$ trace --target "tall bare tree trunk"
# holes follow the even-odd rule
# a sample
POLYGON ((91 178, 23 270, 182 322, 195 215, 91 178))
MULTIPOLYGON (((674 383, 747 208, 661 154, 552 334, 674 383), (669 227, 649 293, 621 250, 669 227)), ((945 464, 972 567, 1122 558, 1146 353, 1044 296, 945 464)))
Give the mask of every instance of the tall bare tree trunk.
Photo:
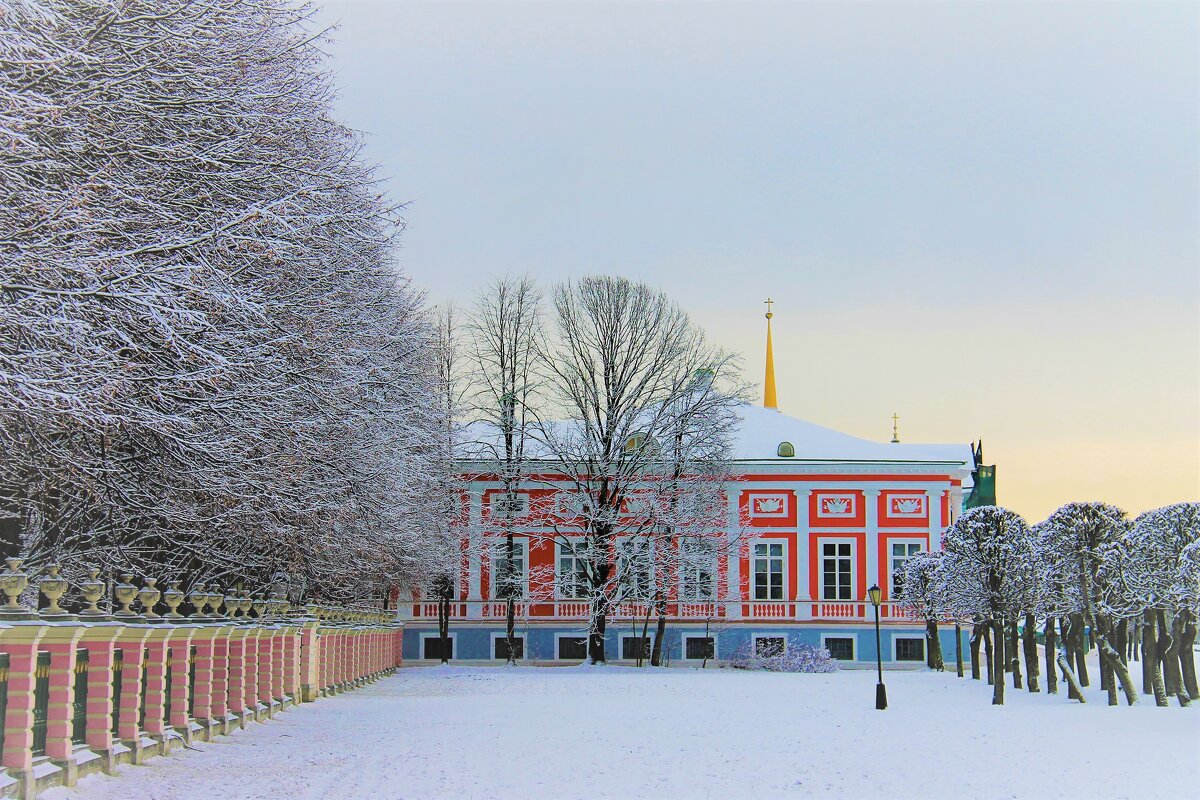
POLYGON ((1022 675, 1020 665, 1020 654, 1018 643, 1017 621, 1015 617, 1006 623, 1006 642, 1005 642, 1008 670, 1012 673, 1013 687, 1017 689, 1022 689, 1022 675))
POLYGON ((1085 629, 1083 615, 1078 613, 1070 614, 1070 650, 1075 662, 1075 673, 1081 686, 1088 687, 1090 683, 1085 654, 1085 629))
POLYGON ((1196 699, 1198 695, 1197 678, 1194 656, 1195 643, 1197 638, 1197 621, 1195 615, 1191 610, 1181 612, 1182 625, 1180 638, 1179 659, 1184 687, 1191 699, 1196 699))
MULTIPOLYGON (((505 635, 507 651, 506 665, 516 665, 515 648, 515 603, 516 587, 512 585, 513 575, 506 576, 510 585, 506 587, 505 620, 505 635)), ((511 572, 512 566, 515 560, 515 543, 513 533, 510 528, 506 535, 506 553, 508 568, 511 572)), ((527 544, 526 549, 526 566, 528 566, 529 548, 527 544)))
POLYGON ((1144 694, 1155 694, 1155 663, 1158 659, 1157 646, 1157 618, 1155 610, 1147 609, 1144 613, 1140 627, 1141 641, 1142 690, 1144 694))
POLYGON ((1068 685, 1068 695, 1069 699, 1077 699, 1081 704, 1086 702, 1082 689, 1074 672, 1071 667, 1065 637, 1062 646, 1057 655, 1057 663, 1063 674, 1064 679, 1068 685))
POLYGON ((992 705, 1004 705, 1005 666, 1006 660, 1005 651, 1006 638, 1004 622, 1002 618, 993 621, 992 646, 994 650, 994 660, 992 672, 994 677, 992 705))
MULTIPOLYGON (((986 672, 986 678, 988 685, 993 685, 996 679, 994 672, 995 667, 992 629, 990 623, 985 622, 982 634, 986 672)), ((1000 680, 1003 680, 1003 666, 1001 663, 1000 680)))
POLYGON ((665 599, 660 594, 655 603, 657 614, 657 619, 655 635, 651 659, 651 665, 655 667, 663 665, 662 652, 665 640, 666 620, 666 604, 665 599))
POLYGON ((1032 613, 1025 613, 1023 640, 1023 650, 1026 667, 1026 679, 1029 692, 1036 693, 1040 691, 1038 678, 1039 668, 1036 646, 1036 622, 1032 613))
POLYGON ((955 640, 956 662, 956 673, 958 678, 964 678, 964 664, 962 648, 962 626, 957 620, 955 623, 955 640))
POLYGON ((1054 616, 1047 616, 1044 628, 1045 642, 1044 644, 1047 694, 1057 694, 1058 688, 1057 682, 1056 657, 1058 641, 1054 616))
POLYGON ((971 676, 973 680, 981 680, 980 659, 980 651, 982 632, 978 623, 972 625, 971 636, 969 642, 971 657, 971 676))
MULTIPOLYGON (((1182 624, 1177 616, 1168 612, 1159 612, 1164 614, 1170 631, 1163 660, 1166 680, 1167 693, 1175 695, 1180 706, 1186 707, 1190 705, 1191 698, 1186 688, 1183 684, 1180 666, 1180 650, 1182 635, 1182 624)), ((1163 634, 1160 630, 1160 639, 1163 634)))
POLYGON ((937 621, 933 618, 928 618, 927 623, 926 637, 927 639, 927 666, 931 669, 939 671, 944 671, 944 663, 937 621))

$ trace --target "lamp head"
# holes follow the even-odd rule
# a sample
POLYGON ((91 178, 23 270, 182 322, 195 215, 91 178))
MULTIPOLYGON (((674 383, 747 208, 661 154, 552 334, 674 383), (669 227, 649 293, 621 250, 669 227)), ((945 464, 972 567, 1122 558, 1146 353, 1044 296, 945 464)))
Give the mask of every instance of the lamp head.
POLYGON ((872 585, 868 590, 869 599, 872 605, 877 607, 881 604, 882 596, 882 589, 877 585, 872 585))

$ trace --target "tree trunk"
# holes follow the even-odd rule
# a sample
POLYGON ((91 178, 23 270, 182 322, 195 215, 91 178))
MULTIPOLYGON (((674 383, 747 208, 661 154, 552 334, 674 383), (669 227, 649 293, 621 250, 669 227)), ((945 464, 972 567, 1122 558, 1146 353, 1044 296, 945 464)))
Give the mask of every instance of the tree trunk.
POLYGON ((1006 623, 1006 640, 1005 644, 1008 668, 1012 675, 1014 689, 1022 689, 1022 675, 1020 665, 1020 654, 1018 646, 1018 635, 1016 617, 1006 623))
POLYGON ((980 649, 982 633, 978 624, 974 624, 969 642, 971 657, 971 676, 973 680, 981 680, 980 659, 980 649))
POLYGON ((1109 637, 1111 625, 1106 618, 1100 617, 1093 626, 1096 633, 1096 640, 1102 665, 1106 664, 1109 674, 1110 683, 1108 689, 1110 705, 1118 705, 1117 690, 1118 684, 1126 698, 1127 704, 1131 706, 1136 704, 1138 700, 1138 692, 1127 665, 1121 660, 1120 655, 1113 647, 1109 637))
MULTIPOLYGON (((705 623, 705 643, 704 657, 702 661, 702 669, 706 668, 708 657, 709 649, 707 645, 708 639, 710 638, 711 620, 711 616, 706 616, 705 623)), ((686 651, 684 655, 686 658, 686 651)))
POLYGON ((1075 674, 1071 667, 1066 644, 1064 638, 1062 648, 1058 651, 1057 658, 1057 662, 1063 674, 1064 679, 1068 685, 1068 695, 1070 699, 1076 699, 1081 703, 1087 703, 1081 687, 1075 674))
POLYGON ((1180 638, 1179 659, 1184 687, 1191 699, 1196 699, 1198 695, 1197 677, 1194 656, 1194 648, 1197 637, 1197 621, 1194 613, 1189 610, 1180 613, 1183 621, 1180 638))
MULTIPOLYGON (((1144 694, 1155 694, 1155 664, 1157 660, 1157 627, 1155 611, 1149 609, 1144 612, 1142 623, 1140 627, 1141 637, 1141 646, 1142 690, 1144 694)), ((1158 676, 1161 678, 1161 671, 1158 676)))
MULTIPOLYGON (((515 603, 516 587, 512 585, 514 577, 510 574, 505 577, 509 585, 505 587, 506 593, 505 616, 505 635, 507 651, 506 665, 516 665, 515 650, 515 603)), ((506 554, 509 573, 515 560, 515 545, 513 532, 509 531, 506 536, 506 554)), ((525 558, 528 563, 528 551, 525 558)))
POLYGON ((1115 637, 1114 648, 1118 651, 1121 662, 1127 665, 1129 662, 1128 643, 1129 639, 1129 619, 1121 619, 1115 628, 1114 639, 1115 637))
POLYGON ((444 595, 439 597, 438 608, 438 628, 440 641, 441 659, 441 664, 448 664, 449 659, 450 641, 449 630, 450 602, 448 597, 444 595))
POLYGON ((1003 619, 993 620, 992 646, 994 650, 994 662, 992 672, 994 677, 992 705, 1004 705, 1004 677, 1006 658, 1005 659, 1006 642, 1005 627, 1003 619))
POLYGON ((657 621, 652 653, 651 658, 651 665, 657 667, 662 665, 662 649, 664 645, 666 624, 666 602, 660 598, 656 604, 657 616, 657 621))
MULTIPOLYGON (((604 556, 598 561, 592 561, 592 574, 594 578, 594 584, 592 588, 592 598, 591 621, 588 638, 588 662, 593 665, 606 663, 605 650, 605 641, 607 614, 610 609, 608 580, 609 574, 608 554, 609 548, 605 546, 598 548, 604 556)), ((598 537, 601 542, 609 541, 607 537, 598 537)))
POLYGON ((1039 668, 1036 646, 1036 622, 1032 613, 1026 613, 1025 618, 1023 641, 1023 650, 1026 667, 1026 679, 1029 692, 1036 693, 1040 691, 1038 678, 1039 668))
POLYGON ((944 671, 944 664, 938 629, 938 625, 936 619, 927 619, 927 628, 926 632, 927 642, 927 666, 931 669, 939 671, 944 671))
MULTIPOLYGON (((643 624, 638 652, 636 665, 639 667, 643 666, 645 650, 645 643, 647 638, 649 621, 651 616, 652 607, 648 603, 647 608, 647 613, 643 620, 643 624)), ((636 626, 636 617, 634 623, 636 626)))
MULTIPOLYGON (((993 673, 995 665, 993 650, 993 639, 991 625, 985 622, 982 634, 986 669, 986 679, 988 685, 993 685, 995 678, 993 673)), ((1004 673, 1001 668, 1001 680, 1004 673)))
POLYGON ((1088 687, 1090 683, 1086 661, 1085 640, 1085 627, 1082 614, 1071 614, 1071 640, 1072 644, 1071 651, 1075 661, 1075 669, 1079 684, 1083 687, 1088 687))
MULTIPOLYGON (((1180 667, 1180 655, 1182 632, 1181 620, 1175 615, 1168 612, 1159 612, 1164 614, 1167 622, 1170 626, 1167 644, 1163 660, 1168 695, 1174 693, 1180 706, 1186 707, 1190 705, 1191 698, 1182 682, 1182 675, 1180 667)), ((1160 638, 1163 633, 1160 629, 1160 638)))
POLYGON ((955 641, 956 663, 956 673, 958 678, 964 678, 964 666, 961 637, 962 633, 962 627, 960 623, 955 621, 955 641))
POLYGON ((1044 646, 1047 689, 1047 694, 1057 694, 1058 689, 1057 680, 1056 662, 1055 658, 1058 645, 1058 639, 1056 631, 1055 618, 1052 616, 1048 616, 1044 625, 1045 642, 1044 646))

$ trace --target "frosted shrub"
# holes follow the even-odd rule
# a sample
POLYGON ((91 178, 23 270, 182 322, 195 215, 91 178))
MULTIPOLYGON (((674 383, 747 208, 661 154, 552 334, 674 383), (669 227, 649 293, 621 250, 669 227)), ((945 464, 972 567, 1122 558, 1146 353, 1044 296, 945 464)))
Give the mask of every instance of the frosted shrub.
POLYGON ((727 667, 735 669, 758 670, 798 673, 830 673, 838 670, 838 666, 827 649, 807 644, 792 645, 781 654, 773 655, 758 655, 750 642, 737 650, 727 663, 727 667))

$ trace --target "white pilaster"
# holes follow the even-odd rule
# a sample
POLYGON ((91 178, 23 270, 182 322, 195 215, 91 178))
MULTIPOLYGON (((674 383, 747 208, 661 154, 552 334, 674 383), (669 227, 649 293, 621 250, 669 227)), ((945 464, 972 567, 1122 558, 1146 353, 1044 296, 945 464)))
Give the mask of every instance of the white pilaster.
POLYGON ((812 490, 801 490, 796 492, 799 505, 797 517, 798 530, 797 537, 797 551, 798 567, 797 572, 799 585, 796 591, 797 601, 812 601, 809 591, 812 577, 809 573, 810 557, 810 535, 811 529, 810 510, 812 490))
POLYGON ((878 502, 881 492, 877 489, 869 489, 864 491, 866 508, 866 537, 866 567, 865 586, 869 587, 878 582, 879 546, 878 502))
POLYGON ((945 523, 942 516, 942 501, 943 491, 926 491, 929 525, 929 550, 934 551, 941 549, 941 535, 945 523))
POLYGON ((476 601, 469 605, 467 611, 467 617, 480 617, 482 610, 478 601, 482 600, 481 583, 481 557, 483 535, 482 524, 482 488, 471 487, 469 498, 468 533, 468 601, 476 601))

